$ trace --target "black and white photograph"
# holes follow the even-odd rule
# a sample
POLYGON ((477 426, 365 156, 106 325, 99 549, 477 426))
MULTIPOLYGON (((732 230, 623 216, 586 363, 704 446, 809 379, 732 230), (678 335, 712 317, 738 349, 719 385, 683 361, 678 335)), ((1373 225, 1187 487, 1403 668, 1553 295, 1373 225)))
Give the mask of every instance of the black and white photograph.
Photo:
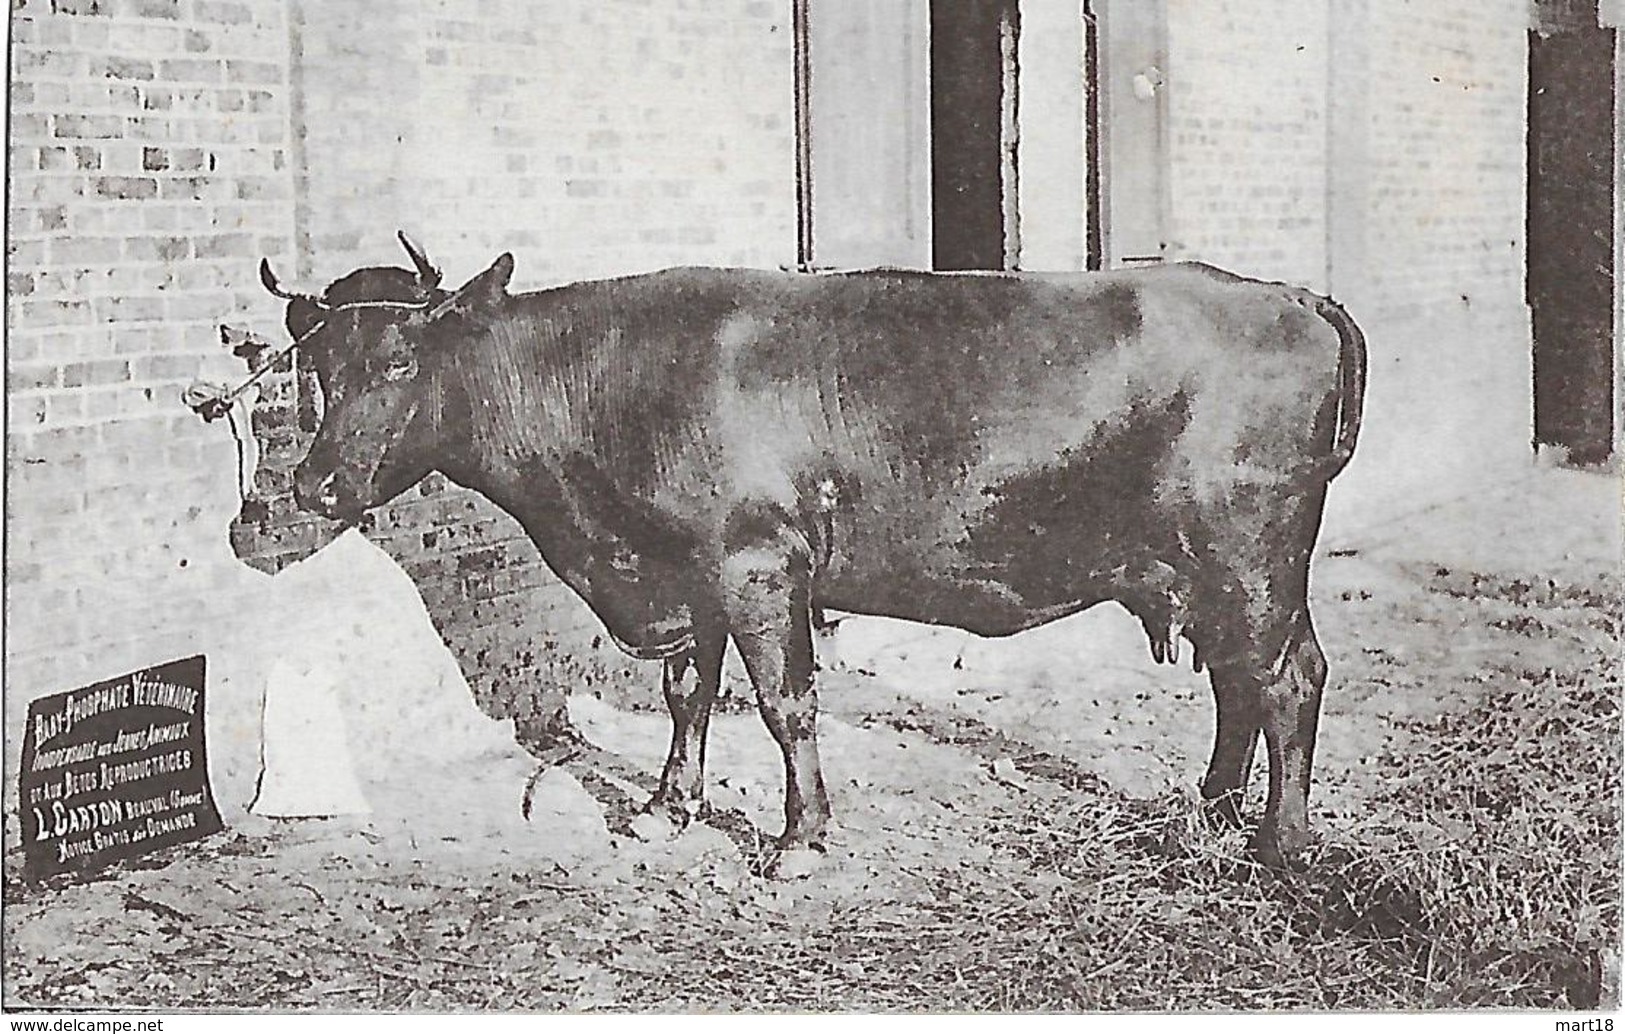
POLYGON ((9 0, 6 245, 1 1005, 11 1030, 66 1030, 87 1014, 161 1025, 268 1015, 334 1026, 370 1016, 851 1015, 1351 1016, 1416 1026, 1453 1014, 1534 1031, 1610 1030, 1620 1009, 1625 313, 1617 272, 1625 261, 1625 0, 9 0))

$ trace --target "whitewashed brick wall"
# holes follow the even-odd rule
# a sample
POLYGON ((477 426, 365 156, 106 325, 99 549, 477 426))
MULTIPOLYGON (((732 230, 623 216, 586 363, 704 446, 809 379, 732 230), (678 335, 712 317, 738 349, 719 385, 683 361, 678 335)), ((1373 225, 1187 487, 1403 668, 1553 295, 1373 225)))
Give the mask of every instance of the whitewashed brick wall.
POLYGON ((504 249, 517 255, 516 286, 531 286, 682 264, 774 266, 795 261, 794 155, 789 4, 768 0, 650 2, 645 0, 537 4, 528 0, 467 0, 397 5, 402 15, 374 25, 361 6, 303 1, 298 6, 307 203, 301 230, 314 276, 323 281, 364 263, 399 260, 392 234, 401 221, 455 278, 475 274, 504 249))
POLYGON ((1521 0, 1169 0, 1171 233, 1177 257, 1203 259, 1253 275, 1327 287, 1328 136, 1334 89, 1361 90, 1365 146, 1353 175, 1364 175, 1363 218, 1338 229, 1364 234, 1365 268, 1352 273, 1369 311, 1400 319, 1433 318, 1448 308, 1478 307, 1517 312, 1522 300, 1527 4, 1521 0), (1340 7, 1360 10, 1360 17, 1335 23, 1339 31, 1361 31, 1368 63, 1349 81, 1329 65, 1333 13, 1340 7))
POLYGON ((220 425, 208 427, 179 403, 180 391, 195 378, 232 376, 235 364, 219 345, 221 320, 271 327, 276 313, 254 278, 259 255, 288 259, 292 249, 292 178, 288 145, 286 31, 281 0, 15 0, 12 5, 13 61, 8 334, 7 671, 8 730, 23 719, 19 700, 196 650, 214 615, 229 611, 252 578, 231 557, 222 533, 236 506, 233 447, 220 425))
POLYGON ((1169 0, 1170 166, 1172 259, 1198 258, 1249 275, 1324 287, 1326 260, 1326 201, 1328 44, 1326 3, 1300 0, 1169 0))
MULTIPOLYGON (((402 226, 422 240, 454 280, 478 271, 504 248, 519 255, 518 287, 679 263, 774 265, 795 259, 789 5, 763 0, 560 0, 415 0, 387 5, 296 0, 13 0, 9 383, 6 732, 13 746, 29 698, 220 644, 268 594, 264 580, 231 555, 226 531, 237 509, 233 447, 223 424, 205 425, 177 401, 194 377, 225 381, 243 372, 218 342, 217 323, 247 324, 281 341, 280 306, 258 286, 256 264, 265 255, 289 278, 316 286, 359 265, 402 262, 392 236, 402 226)), ((451 553, 453 580, 426 589, 453 625, 512 621, 515 589, 538 589, 548 578, 534 562, 482 579, 459 573, 451 553)), ((445 569, 419 529, 386 542, 406 567, 428 580, 445 569)), ((487 665, 510 683, 525 683, 511 642, 487 665)), ((274 614, 249 637, 276 639, 274 614)), ((525 654, 546 652, 528 627, 525 654)), ((475 655, 490 651, 490 638, 466 644, 475 655)), ((523 606, 532 625, 548 612, 523 606)), ((436 515, 458 507, 431 499, 436 515)))
POLYGON ((1502 313, 1521 311, 1524 258, 1524 115, 1526 104, 1528 11, 1524 0, 1373 0, 1371 7, 1372 56, 1370 113, 1372 146, 1370 247, 1372 287, 1382 307, 1400 316, 1425 317, 1449 307, 1477 307, 1502 313))

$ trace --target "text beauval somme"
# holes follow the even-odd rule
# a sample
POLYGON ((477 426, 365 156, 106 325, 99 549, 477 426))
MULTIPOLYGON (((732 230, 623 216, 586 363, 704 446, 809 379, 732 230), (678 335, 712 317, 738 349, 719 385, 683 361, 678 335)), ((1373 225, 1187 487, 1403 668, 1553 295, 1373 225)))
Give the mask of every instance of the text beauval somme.
POLYGON ((67 696, 60 711, 35 717, 36 754, 30 767, 35 773, 62 767, 61 777, 31 788, 27 804, 33 812, 36 841, 56 840, 59 862, 197 826, 193 810, 205 804, 204 793, 172 789, 143 798, 103 799, 75 803, 75 799, 158 777, 189 771, 194 765, 193 751, 184 747, 120 762, 118 756, 189 740, 198 705, 198 690, 156 680, 140 672, 129 680, 67 696), (47 741, 70 732, 75 725, 97 715, 132 706, 162 706, 195 716, 169 724, 150 723, 138 729, 118 728, 111 739, 97 739, 44 750, 47 741))

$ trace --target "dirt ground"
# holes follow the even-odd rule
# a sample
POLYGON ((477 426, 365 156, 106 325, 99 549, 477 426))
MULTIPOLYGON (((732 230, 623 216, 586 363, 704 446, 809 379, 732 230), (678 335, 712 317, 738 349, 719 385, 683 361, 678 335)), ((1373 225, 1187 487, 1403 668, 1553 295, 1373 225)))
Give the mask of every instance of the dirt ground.
MULTIPOLYGON (((766 879, 755 873, 782 818, 782 770, 775 748, 737 688, 713 724, 709 774, 716 817, 671 837, 635 816, 664 759, 667 720, 659 710, 623 711, 579 697, 571 714, 595 746, 538 775, 529 797, 557 823, 547 858, 489 841, 411 842, 352 820, 245 821, 222 835, 79 882, 23 883, 7 858, 3 986, 8 1007, 122 1007, 332 1010, 547 1009, 778 1009, 1419 1008, 1484 1004, 1591 1006, 1617 999, 1618 841, 1575 858, 1531 842, 1529 859, 1493 840, 1508 861, 1471 886, 1430 888, 1419 875, 1408 895, 1478 901, 1512 927, 1558 932, 1507 940, 1496 964, 1534 975, 1470 993, 1446 979, 1447 959, 1406 940, 1430 905, 1370 904, 1372 883, 1282 880, 1242 862, 1243 833, 1208 830, 1193 803, 1213 731, 1206 677, 1152 663, 1136 621, 1111 606, 1007 640, 993 641, 902 623, 852 617, 839 630, 840 669, 822 675, 821 747, 840 828, 828 856, 804 878, 766 879), (1510 886, 1537 868, 1596 903, 1512 903, 1510 886), (1338 954, 1301 980, 1306 944, 1338 954)), ((1466 717, 1530 695, 1557 752, 1579 698, 1562 687, 1604 685, 1604 701, 1619 696, 1620 487, 1617 476, 1536 468, 1515 479, 1332 541, 1314 566, 1315 613, 1331 666, 1311 808, 1317 834, 1388 872, 1428 872, 1429 854, 1493 861, 1448 799, 1432 805, 1418 782, 1498 771, 1498 753, 1443 747, 1466 717)), ((1618 706, 1600 717, 1613 749, 1586 793, 1617 813, 1618 706)), ((1452 963, 1465 973, 1495 939, 1483 929, 1452 963)), ((1562 825, 1568 806, 1558 797, 1530 828, 1562 825)))

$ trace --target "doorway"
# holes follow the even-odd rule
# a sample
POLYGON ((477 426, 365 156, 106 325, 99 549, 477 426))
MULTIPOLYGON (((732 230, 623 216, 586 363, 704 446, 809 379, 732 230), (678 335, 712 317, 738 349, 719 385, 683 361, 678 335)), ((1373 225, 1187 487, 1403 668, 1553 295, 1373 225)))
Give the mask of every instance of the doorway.
POLYGON ((1168 249, 1166 0, 794 0, 799 265, 806 270, 894 266, 940 270, 1093 269, 1161 262, 1168 249))
POLYGON ((938 270, 994 270, 1014 268, 1019 251, 1019 220, 1016 199, 1016 47, 1020 26, 1016 0, 931 0, 931 98, 932 266, 938 270))
POLYGON ((844 269, 886 266, 929 268, 932 256, 929 0, 795 0, 799 234, 798 263, 803 269, 844 269))
POLYGON ((1018 0, 796 0, 799 221, 799 264, 806 269, 828 269, 894 266, 942 270, 994 270, 1013 268, 1019 247, 1015 165, 1016 42, 1019 29, 1018 0))

